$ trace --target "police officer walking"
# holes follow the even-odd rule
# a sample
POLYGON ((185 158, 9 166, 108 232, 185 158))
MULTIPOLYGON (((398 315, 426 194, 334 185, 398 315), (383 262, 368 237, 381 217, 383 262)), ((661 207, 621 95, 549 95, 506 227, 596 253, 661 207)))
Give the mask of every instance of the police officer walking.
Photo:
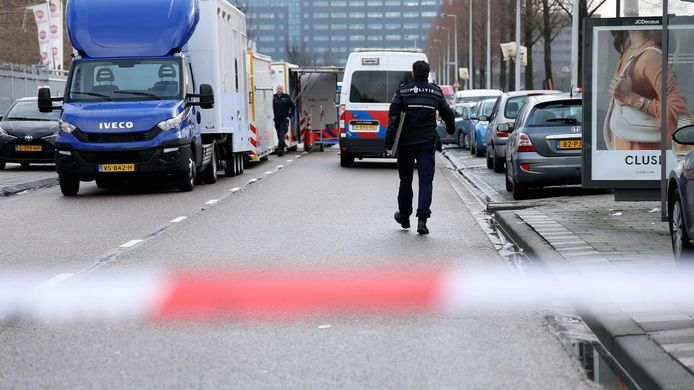
POLYGON ((278 146, 277 155, 281 157, 284 153, 286 145, 285 142, 285 136, 288 130, 288 125, 289 119, 293 114, 295 107, 289 95, 284 92, 284 85, 278 85, 276 91, 276 92, 273 96, 273 105, 274 123, 278 138, 278 146))
POLYGON ((425 222, 431 215, 432 190, 435 167, 435 147, 437 139, 436 126, 436 110, 440 113, 441 117, 445 123, 447 133, 451 135, 455 132, 454 115, 439 87, 428 82, 430 67, 426 61, 418 61, 413 64, 412 80, 399 87, 390 105, 388 130, 386 137, 386 146, 389 150, 393 147, 401 113, 405 111, 405 118, 397 148, 397 160, 400 182, 398 197, 398 210, 395 214, 395 219, 405 230, 411 226, 409 218, 412 213, 412 201, 413 197, 412 184, 415 161, 417 162, 419 185, 418 207, 416 214, 418 220, 417 233, 422 234, 430 234, 425 222))

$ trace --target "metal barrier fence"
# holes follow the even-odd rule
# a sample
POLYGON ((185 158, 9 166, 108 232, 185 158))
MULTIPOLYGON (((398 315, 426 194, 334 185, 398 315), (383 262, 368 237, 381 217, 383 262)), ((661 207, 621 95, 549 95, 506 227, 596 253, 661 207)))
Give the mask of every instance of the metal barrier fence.
POLYGON ((34 65, 23 65, 0 63, 0 115, 4 115, 12 104, 18 99, 24 97, 37 96, 38 88, 42 86, 50 86, 53 96, 62 96, 65 87, 68 71, 57 71, 49 70, 42 66, 34 65))

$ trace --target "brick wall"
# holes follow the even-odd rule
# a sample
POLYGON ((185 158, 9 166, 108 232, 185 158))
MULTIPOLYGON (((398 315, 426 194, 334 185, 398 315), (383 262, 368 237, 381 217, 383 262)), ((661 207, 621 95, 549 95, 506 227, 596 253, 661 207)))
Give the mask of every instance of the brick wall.
MULTIPOLYGON (((0 8, 0 62, 29 65, 34 64, 38 64, 40 60, 37 36, 37 29, 33 14, 31 11, 24 8, 25 7, 41 3, 43 0, 0 0, 1 7, 0 8)), ((68 69, 71 59, 72 49, 66 31, 63 32, 64 57, 63 69, 68 69)), ((63 0, 63 9, 67 1, 63 0)))

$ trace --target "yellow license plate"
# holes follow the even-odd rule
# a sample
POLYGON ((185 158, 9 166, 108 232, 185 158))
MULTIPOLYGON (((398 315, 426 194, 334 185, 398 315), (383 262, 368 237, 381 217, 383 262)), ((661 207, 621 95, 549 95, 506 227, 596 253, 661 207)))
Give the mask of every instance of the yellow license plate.
POLYGON ((44 149, 42 149, 42 145, 16 145, 16 151, 27 152, 40 152, 44 149))
POLYGON ((558 149, 580 149, 582 146, 582 140, 562 140, 558 141, 558 149))
POLYGON ((352 123, 351 126, 351 130, 354 131, 365 131, 376 132, 380 129, 378 128, 380 127, 378 123, 352 123))
POLYGON ((134 172, 135 170, 135 164, 100 164, 98 168, 99 168, 99 172, 134 172))

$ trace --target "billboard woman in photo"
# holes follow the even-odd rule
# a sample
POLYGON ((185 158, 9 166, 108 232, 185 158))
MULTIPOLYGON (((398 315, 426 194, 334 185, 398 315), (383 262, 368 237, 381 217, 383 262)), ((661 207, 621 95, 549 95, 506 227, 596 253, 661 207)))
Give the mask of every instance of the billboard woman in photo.
MULTIPOLYGON (((661 32, 657 30, 612 31, 614 48, 618 51, 619 57, 610 86, 610 103, 604 125, 604 139, 609 150, 659 150, 661 146, 661 85, 662 71, 661 32)), ((677 128, 680 117, 689 115, 687 101, 673 73, 668 70, 667 81, 667 145, 669 150, 672 134, 677 128)))

